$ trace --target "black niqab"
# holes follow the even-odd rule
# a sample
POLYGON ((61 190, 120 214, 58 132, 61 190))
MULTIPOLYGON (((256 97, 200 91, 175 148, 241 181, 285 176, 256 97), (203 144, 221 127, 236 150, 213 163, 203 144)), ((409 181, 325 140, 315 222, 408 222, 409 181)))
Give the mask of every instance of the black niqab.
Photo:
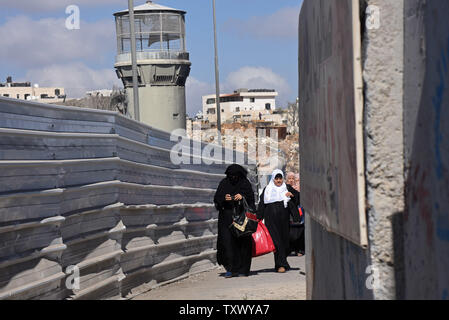
POLYGON ((218 210, 220 210, 225 202, 225 198, 226 194, 230 194, 233 198, 236 194, 241 194, 246 200, 249 206, 255 206, 254 201, 255 203, 254 193, 251 184, 247 178, 247 173, 246 169, 239 165, 233 164, 228 167, 225 173, 227 177, 221 181, 217 189, 214 199, 215 204, 218 210))

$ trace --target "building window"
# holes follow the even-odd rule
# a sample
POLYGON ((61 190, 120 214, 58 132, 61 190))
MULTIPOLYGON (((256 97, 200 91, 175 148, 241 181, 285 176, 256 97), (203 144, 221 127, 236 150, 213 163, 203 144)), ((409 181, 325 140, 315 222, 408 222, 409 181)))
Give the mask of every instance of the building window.
POLYGON ((30 94, 25 94, 24 97, 25 101, 26 99, 27 101, 30 96, 30 94))
POLYGON ((3 94, 4 97, 9 97, 9 94, 3 94))
POLYGON ((215 114, 215 109, 213 108, 211 108, 207 110, 207 114, 215 114))
POLYGON ((266 104, 265 105, 265 109, 267 110, 271 110, 271 105, 272 104, 268 103, 266 104))
POLYGON ((60 89, 55 89, 55 95, 58 96, 60 95, 60 89))
POLYGON ((20 94, 17 94, 17 99, 20 99, 20 94))
POLYGON ((240 107, 236 107, 235 112, 240 112, 240 107))
POLYGON ((253 103, 255 102, 255 98, 250 98, 250 102, 253 103))
POLYGON ((48 94, 41 94, 40 97, 42 99, 48 98, 48 94))
POLYGON ((215 99, 213 98, 209 98, 208 100, 207 98, 206 104, 214 104, 215 103, 215 99))

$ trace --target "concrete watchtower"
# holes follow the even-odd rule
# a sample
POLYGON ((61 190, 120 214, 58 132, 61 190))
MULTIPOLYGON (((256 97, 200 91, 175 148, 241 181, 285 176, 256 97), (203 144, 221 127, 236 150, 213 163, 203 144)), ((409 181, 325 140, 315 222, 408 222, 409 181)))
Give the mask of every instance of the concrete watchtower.
MULTIPOLYGON (((140 108, 140 121, 156 128, 168 131, 186 127, 185 83, 190 72, 189 54, 186 50, 185 37, 185 16, 186 12, 156 4, 151 1, 134 8, 136 49, 140 108)), ((117 40, 117 53, 115 65, 117 74, 124 84, 128 98, 128 111, 134 119, 131 47, 129 16, 129 9, 114 14, 116 20, 117 40)))

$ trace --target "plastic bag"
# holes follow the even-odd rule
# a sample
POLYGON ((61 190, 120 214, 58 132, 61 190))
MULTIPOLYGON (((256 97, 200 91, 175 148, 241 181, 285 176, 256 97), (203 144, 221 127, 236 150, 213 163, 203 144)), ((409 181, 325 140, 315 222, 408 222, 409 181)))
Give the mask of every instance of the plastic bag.
POLYGON ((275 251, 276 250, 272 239, 270 234, 269 234, 268 230, 262 221, 259 221, 256 232, 253 233, 252 236, 253 245, 252 250, 252 256, 255 257, 261 256, 275 251))

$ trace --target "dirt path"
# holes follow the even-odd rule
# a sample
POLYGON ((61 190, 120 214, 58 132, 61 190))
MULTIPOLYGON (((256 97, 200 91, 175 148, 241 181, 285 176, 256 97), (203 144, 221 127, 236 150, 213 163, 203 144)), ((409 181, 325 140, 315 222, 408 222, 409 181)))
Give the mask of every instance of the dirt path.
POLYGON ((229 279, 223 278, 224 270, 221 266, 210 271, 201 273, 179 281, 158 287, 148 292, 134 297, 134 300, 306 300, 305 257, 289 256, 288 261, 292 269, 283 274, 274 272, 274 262, 273 253, 265 256, 252 259, 251 273, 249 277, 238 277, 229 279))

